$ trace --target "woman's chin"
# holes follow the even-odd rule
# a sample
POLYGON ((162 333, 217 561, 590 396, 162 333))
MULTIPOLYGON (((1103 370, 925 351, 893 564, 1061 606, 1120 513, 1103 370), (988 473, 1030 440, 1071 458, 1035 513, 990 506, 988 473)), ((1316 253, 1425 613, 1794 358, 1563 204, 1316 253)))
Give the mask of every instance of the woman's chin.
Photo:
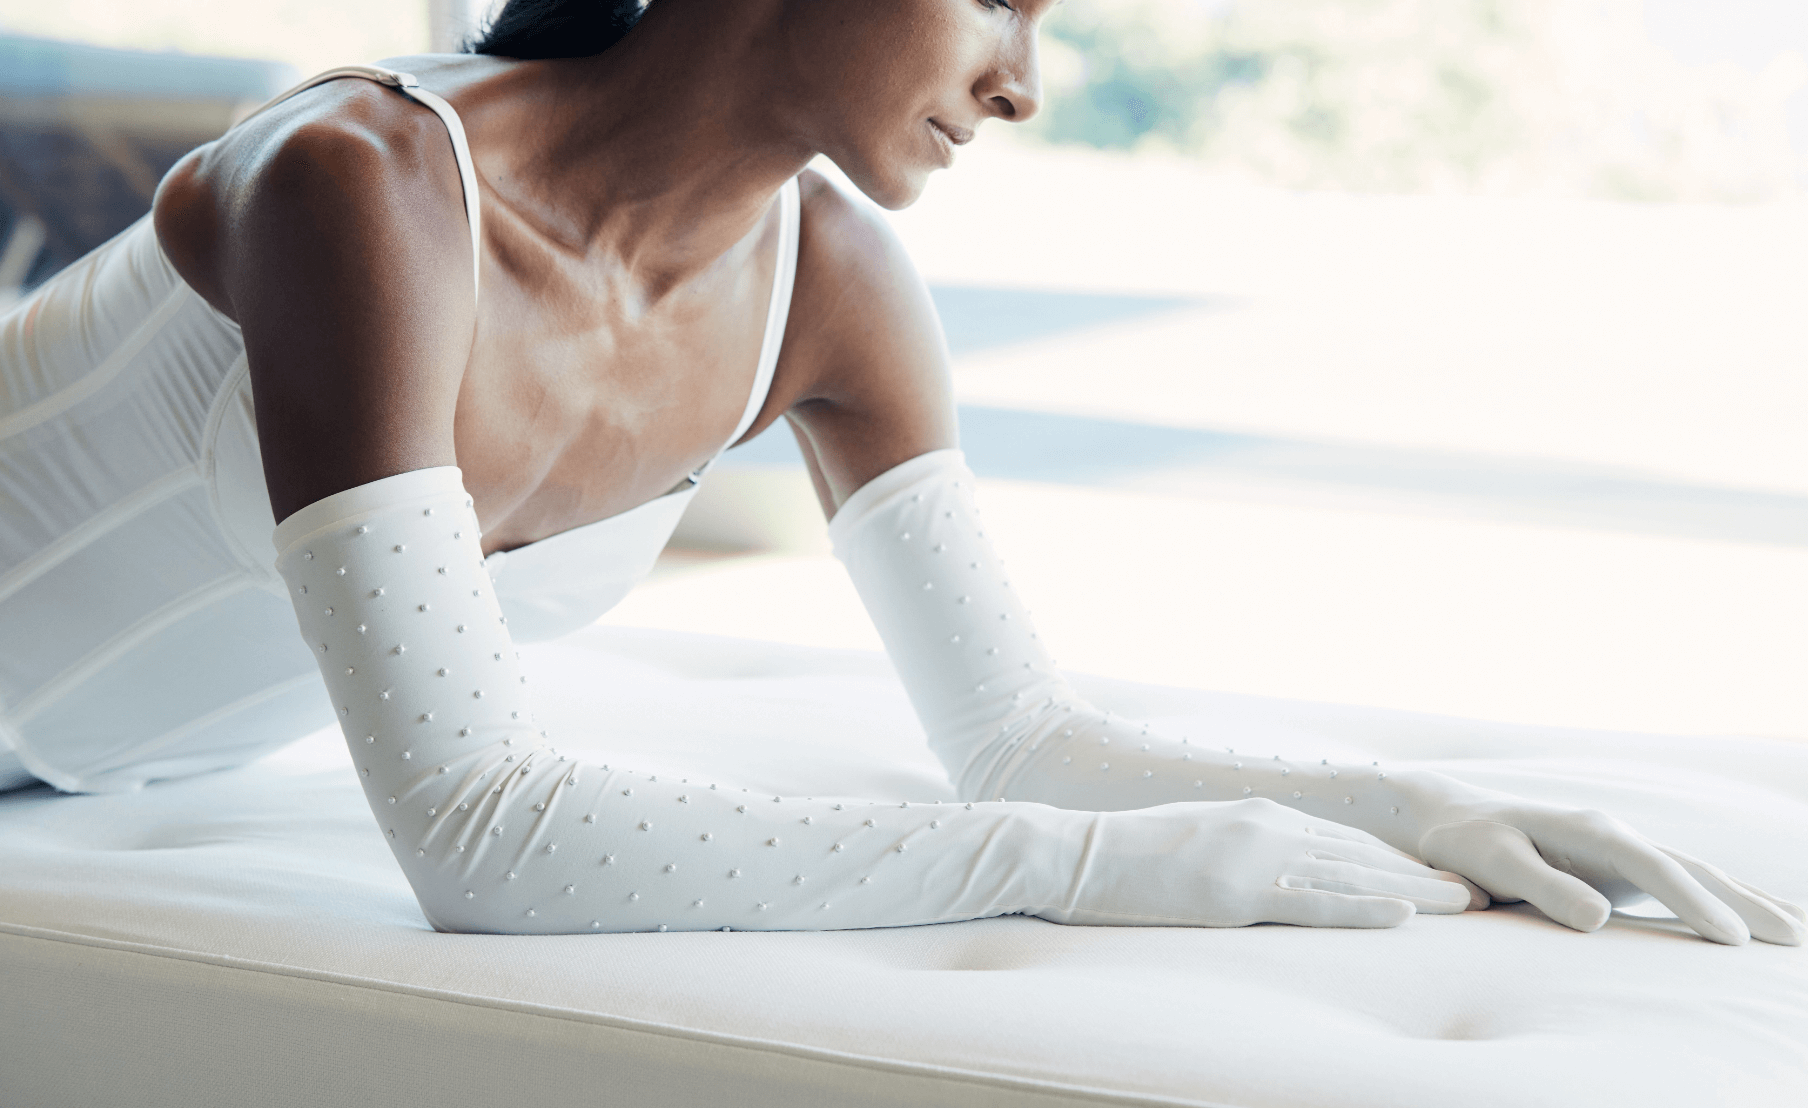
POLYGON ((895 166, 882 173, 855 175, 848 175, 865 196, 885 210, 896 211, 907 208, 917 201, 927 186, 929 176, 935 166, 895 166))

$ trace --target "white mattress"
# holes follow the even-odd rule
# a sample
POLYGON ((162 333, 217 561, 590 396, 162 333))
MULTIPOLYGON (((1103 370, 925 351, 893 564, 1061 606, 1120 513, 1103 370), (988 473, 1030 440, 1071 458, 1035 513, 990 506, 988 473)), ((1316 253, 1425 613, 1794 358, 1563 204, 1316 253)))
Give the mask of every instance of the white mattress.
MULTIPOLYGON (((1043 1105, 1152 1104, 1402 1106, 1802 1105, 1808 1102, 1808 949, 1717 947, 1671 920, 1618 916, 1594 936, 1565 931, 1522 905, 1456 917, 1418 917, 1396 931, 1073 928, 1018 918, 874 932, 650 934, 540 938, 452 936, 431 932, 373 826, 336 735, 320 734, 256 766, 121 796, 65 797, 38 791, 0 798, 0 1103, 9 1108, 104 1105, 791 1105, 1043 1105)), ((598 628, 526 652, 547 721, 562 747, 592 746, 629 765, 780 792, 929 800, 950 795, 882 657, 662 633, 598 628)), ((1493 787, 1611 810, 1660 839, 1801 903, 1808 899, 1808 744, 1737 738, 1686 739, 1546 730, 1084 680, 1095 702, 1193 736, 1257 752, 1414 760, 1493 787)))

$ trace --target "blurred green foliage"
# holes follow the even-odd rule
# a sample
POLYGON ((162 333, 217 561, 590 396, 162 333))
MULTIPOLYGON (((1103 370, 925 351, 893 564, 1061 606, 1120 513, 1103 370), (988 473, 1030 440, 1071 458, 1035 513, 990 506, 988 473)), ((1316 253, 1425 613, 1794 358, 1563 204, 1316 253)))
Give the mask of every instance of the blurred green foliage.
POLYGON ((1176 59, 1151 58, 1127 47, 1123 26, 1059 10, 1047 32, 1084 59, 1085 79, 1078 87, 1057 91, 1043 127, 1044 137, 1053 142, 1078 142, 1105 148, 1127 148, 1151 133, 1183 144, 1226 84, 1259 81, 1270 60, 1259 53, 1234 51, 1221 46, 1176 59))
POLYGON ((1221 168, 1282 186, 1380 191, 1543 192, 1641 199, 1764 200, 1797 192, 1804 161, 1790 146, 1785 101, 1808 77, 1802 58, 1786 54, 1762 74, 1726 67, 1685 67, 1652 45, 1644 34, 1640 0, 1069 0, 1049 14, 1042 37, 1047 106, 1030 130, 1043 141, 1122 149, 1164 149, 1212 162, 1221 168))

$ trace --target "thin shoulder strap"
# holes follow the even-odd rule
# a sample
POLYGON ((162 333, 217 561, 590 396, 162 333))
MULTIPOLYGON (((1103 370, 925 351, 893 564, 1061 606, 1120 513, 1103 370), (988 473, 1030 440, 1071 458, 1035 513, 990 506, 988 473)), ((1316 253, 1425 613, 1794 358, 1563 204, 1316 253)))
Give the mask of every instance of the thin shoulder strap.
POLYGON ((732 446, 752 425, 763 407, 770 390, 781 348, 793 293, 800 236, 801 206, 798 180, 794 176, 781 188, 778 198, 780 213, 780 238, 765 330, 755 378, 743 415, 724 447, 732 446))
POLYGON ((479 197, 474 166, 461 120, 449 103, 436 94, 421 87, 414 75, 372 66, 346 66, 328 70, 312 77, 276 96, 245 118, 250 119, 301 92, 327 81, 347 77, 367 79, 397 89, 437 114, 448 131, 458 168, 473 250, 472 261, 474 297, 478 292, 482 237, 479 197))
POLYGON ((754 381, 742 415, 734 430, 717 453, 685 479, 689 486, 696 486, 726 450, 734 445, 755 421, 769 393, 779 356, 793 292, 800 236, 801 204, 798 180, 794 177, 781 187, 778 197, 780 220, 780 237, 765 329, 754 381))

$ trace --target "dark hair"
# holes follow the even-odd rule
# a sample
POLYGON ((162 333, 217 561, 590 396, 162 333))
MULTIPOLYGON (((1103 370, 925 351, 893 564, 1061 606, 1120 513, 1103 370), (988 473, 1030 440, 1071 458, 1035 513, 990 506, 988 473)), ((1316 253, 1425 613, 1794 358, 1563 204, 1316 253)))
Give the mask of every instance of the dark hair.
POLYGON ((645 0, 510 0, 467 49, 471 53, 526 59, 582 57, 601 53, 624 37, 641 16, 645 0))

